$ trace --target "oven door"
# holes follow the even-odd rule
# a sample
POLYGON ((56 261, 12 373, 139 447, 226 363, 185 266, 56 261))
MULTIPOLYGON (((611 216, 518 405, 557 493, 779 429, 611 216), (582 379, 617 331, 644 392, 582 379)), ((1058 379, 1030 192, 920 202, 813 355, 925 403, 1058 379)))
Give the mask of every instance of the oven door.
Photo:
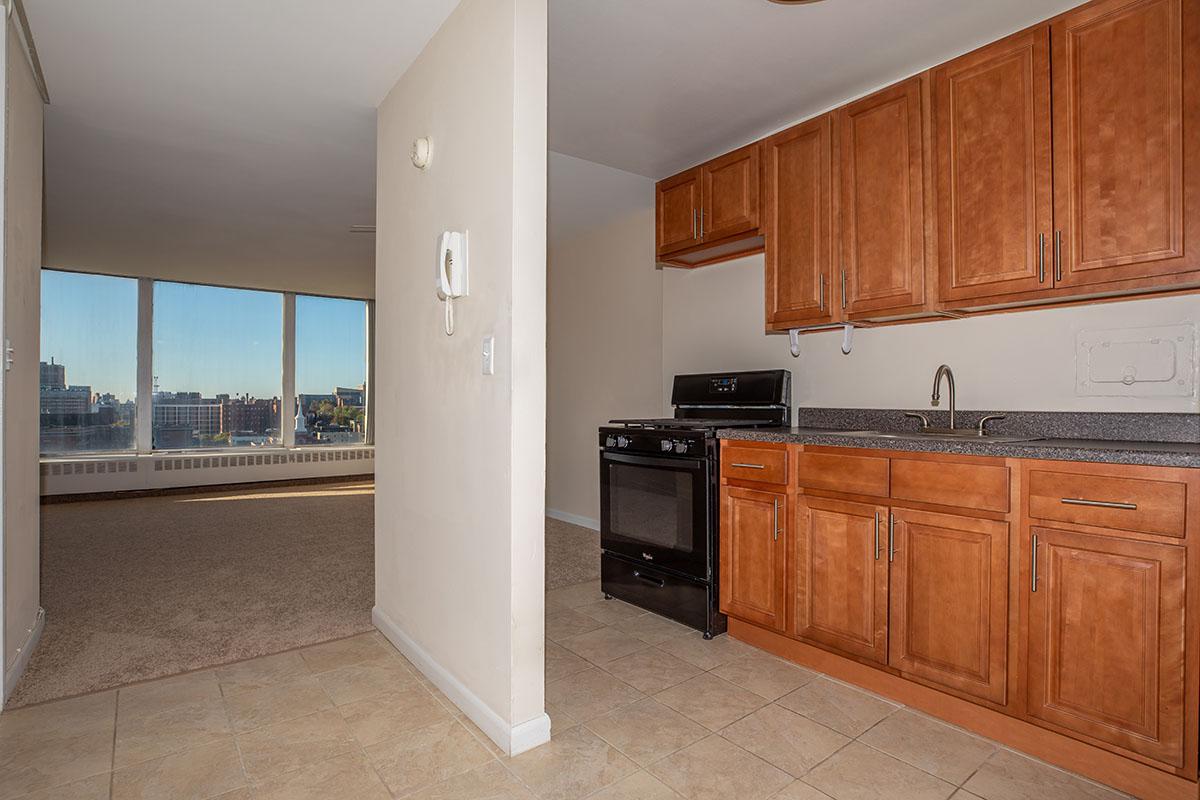
POLYGON ((600 451, 601 495, 601 544, 604 551, 704 580, 709 580, 710 465, 707 459, 657 457, 600 451))

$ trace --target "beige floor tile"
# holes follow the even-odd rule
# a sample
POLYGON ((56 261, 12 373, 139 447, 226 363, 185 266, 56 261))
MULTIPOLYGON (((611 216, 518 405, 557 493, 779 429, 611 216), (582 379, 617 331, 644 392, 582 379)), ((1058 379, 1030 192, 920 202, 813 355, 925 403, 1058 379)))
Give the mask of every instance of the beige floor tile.
POLYGON ((709 735, 708 729, 650 698, 648 698, 589 721, 587 727, 636 763, 644 767, 709 735))
POLYGON ((464 715, 457 719, 492 755, 498 758, 506 758, 507 754, 471 720, 464 715))
POLYGON ((406 800, 535 800, 535 796, 514 776, 500 763, 493 761, 491 763, 443 781, 409 796, 406 800))
POLYGON ((418 683, 424 688, 433 696, 435 700, 445 708, 449 714, 455 717, 461 717, 465 716, 463 711, 459 708, 435 685, 430 681, 422 679, 418 683))
POLYGON ((779 705, 801 714, 847 736, 856 737, 896 710, 899 706, 867 693, 825 678, 819 677, 778 700, 779 705))
POLYGON ((267 780, 255 785, 255 800, 375 800, 390 800, 390 794, 365 756, 360 752, 351 752, 267 780))
POLYGON ((169 707, 155 713, 127 715, 119 712, 117 720, 113 766, 116 770, 167 755, 207 745, 226 738, 233 732, 222 700, 218 698, 169 707))
POLYGON ((569 609, 598 602, 604 599, 601 589, 599 580, 595 580, 584 583, 552 590, 546 593, 547 602, 569 609))
POLYGON ((770 800, 832 800, 829 796, 815 788, 804 783, 803 781, 797 780, 788 786, 779 793, 773 796, 770 800))
POLYGON ((960 789, 951 796, 950 800, 981 800, 983 799, 963 789, 960 789))
POLYGON ((587 800, 679 800, 679 795, 649 773, 642 771, 630 775, 590 796, 587 800))
POLYGON ((112 775, 112 800, 207 800, 246 786, 247 782, 242 769, 237 749, 231 736, 220 741, 118 770, 112 775))
POLYGON ((217 669, 216 674, 222 689, 226 691, 259 688, 286 683, 308 676, 312 673, 298 651, 292 651, 235 663, 217 669))
POLYGON ((511 759, 508 767, 529 786, 542 800, 578 800, 638 770, 634 763, 585 727, 576 727, 550 742, 511 759))
POLYGON ((756 651, 729 662, 713 670, 713 674, 773 701, 815 679, 817 674, 804 668, 797 666, 768 654, 756 651))
POLYGON ((373 744, 406 732, 453 719, 453 715, 420 685, 414 684, 404 689, 375 696, 369 699, 343 705, 338 708, 356 739, 364 746, 373 744))
POLYGON ((211 800, 256 800, 256 795, 252 786, 247 786, 218 796, 211 800))
POLYGON ((858 742, 853 742, 809 772, 802 780, 838 800, 947 800, 957 787, 858 742))
POLYGON ((996 751, 962 787, 985 800, 1043 800, 1050 797, 1056 800, 1117 800, 1126 796, 1112 789, 1098 785, 1044 763, 1004 749, 996 751))
POLYGON ((690 800, 761 800, 772 796, 793 781, 789 775, 718 736, 711 736, 652 765, 648 771, 672 789, 690 800))
POLYGON ((299 653, 311 671, 319 673, 371 660, 398 655, 395 650, 376 633, 372 632, 301 649, 299 653))
POLYGON ((591 664, 584 659, 552 641, 547 640, 545 644, 545 682, 549 683, 562 678, 589 668, 591 664))
POLYGON ((6 712, 0 716, 0 798, 6 800, 33 792, 70 784, 111 771, 116 707, 116 691, 98 694, 6 712))
POLYGON ((327 709, 333 705, 328 695, 315 676, 310 675, 290 682, 254 688, 225 691, 225 703, 235 732, 245 732, 267 725, 285 721, 327 709))
POLYGON ((713 675, 705 673, 654 695, 656 700, 713 731, 719 730, 763 706, 768 702, 754 693, 736 686, 713 675))
POLYGON ((465 727, 454 720, 448 720, 385 740, 366 748, 367 756, 391 792, 397 796, 402 796, 434 784, 492 761, 492 755, 465 727))
POLYGON ((559 708, 580 722, 585 722, 645 697, 642 693, 599 669, 594 667, 548 684, 545 690, 545 700, 559 708))
POLYGON ((545 617, 545 633, 546 639, 557 643, 574 636, 602 628, 604 625, 592 617, 571 609, 567 609, 545 617))
POLYGON ((850 742, 850 739, 822 725, 779 706, 771 704, 738 721, 721 731, 722 736, 764 760, 798 778, 850 742))
POLYGON ((908 709, 902 708, 876 725, 861 736, 859 740, 872 747, 956 785, 962 785, 997 748, 993 743, 908 709))
POLYGON ((757 651, 750 646, 732 639, 725 635, 721 635, 711 640, 704 640, 699 632, 694 631, 687 634, 670 638, 657 644, 658 648, 694 665, 703 670, 711 670, 742 656, 757 651))
POLYGON ((694 629, 655 614, 646 614, 641 616, 619 621, 613 626, 649 644, 657 644, 695 632, 694 629))
POLYGON ((215 671, 208 670, 175 676, 118 689, 118 707, 120 716, 129 716, 153 713, 176 706, 221 699, 221 692, 215 671))
POLYGON ((605 663, 603 669, 623 681, 637 689, 648 694, 656 693, 700 674, 701 669, 652 646, 624 657, 605 663))
POLYGON ((20 800, 109 800, 112 777, 110 773, 103 773, 68 784, 20 796, 20 800))
POLYGON ((255 782, 357 749, 359 745, 342 716, 332 709, 263 727, 237 737, 237 743, 247 776, 255 782))
POLYGON ((418 684, 418 678, 398 659, 387 658, 367 661, 321 673, 316 677, 336 705, 340 705, 365 699, 388 692, 395 691, 418 684))
POLYGON ((552 736, 557 736, 574 727, 580 723, 560 708, 549 703, 545 704, 545 710, 551 721, 551 732, 552 736))
POLYGON ((645 610, 619 600, 611 599, 579 606, 576 610, 595 619, 603 625, 614 625, 620 622, 634 619, 643 616, 647 613, 645 610))
POLYGON ((604 627, 593 631, 561 640, 560 644, 572 652, 592 663, 599 665, 647 648, 648 644, 612 627, 604 627))

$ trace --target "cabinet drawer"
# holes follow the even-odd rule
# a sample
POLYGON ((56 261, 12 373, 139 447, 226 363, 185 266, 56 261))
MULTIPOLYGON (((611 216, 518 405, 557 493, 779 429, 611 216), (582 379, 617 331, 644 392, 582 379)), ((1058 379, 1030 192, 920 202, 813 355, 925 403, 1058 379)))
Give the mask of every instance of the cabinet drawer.
POLYGON ((1122 530, 1181 537, 1185 535, 1186 484, 1179 481, 1101 475, 1037 469, 1029 471, 1028 512, 1030 517, 1122 530))
POLYGON ((891 497, 898 499, 1001 512, 1007 512, 1010 507, 1009 467, 1002 466, 892 458, 891 463, 891 497))
POLYGON ((787 466, 788 454, 784 445, 777 448, 763 447, 751 447, 739 445, 724 444, 721 451, 722 478, 736 479, 783 485, 787 483, 787 466))
POLYGON ((888 458, 883 458, 810 452, 797 454, 795 467, 799 486, 804 487, 853 494, 887 497, 889 493, 889 481, 888 458))

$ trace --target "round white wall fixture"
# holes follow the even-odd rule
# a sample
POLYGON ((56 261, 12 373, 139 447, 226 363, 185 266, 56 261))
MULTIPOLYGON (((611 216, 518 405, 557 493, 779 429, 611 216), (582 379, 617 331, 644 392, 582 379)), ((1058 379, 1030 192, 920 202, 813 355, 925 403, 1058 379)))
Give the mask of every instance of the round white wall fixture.
POLYGON ((432 156, 432 146, 429 137, 421 137, 414 140, 411 148, 410 155, 413 165, 417 168, 423 170, 428 167, 432 156))

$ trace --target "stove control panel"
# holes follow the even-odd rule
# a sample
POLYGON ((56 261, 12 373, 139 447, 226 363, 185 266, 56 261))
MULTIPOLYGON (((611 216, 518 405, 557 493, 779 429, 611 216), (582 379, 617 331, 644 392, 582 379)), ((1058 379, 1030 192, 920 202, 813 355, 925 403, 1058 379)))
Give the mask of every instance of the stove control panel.
POLYGON ((703 456, 705 452, 704 436, 685 436, 666 434, 661 431, 642 431, 634 430, 626 434, 607 431, 601 433, 600 442, 601 446, 610 450, 623 450, 648 454, 652 453, 676 456, 703 456))

